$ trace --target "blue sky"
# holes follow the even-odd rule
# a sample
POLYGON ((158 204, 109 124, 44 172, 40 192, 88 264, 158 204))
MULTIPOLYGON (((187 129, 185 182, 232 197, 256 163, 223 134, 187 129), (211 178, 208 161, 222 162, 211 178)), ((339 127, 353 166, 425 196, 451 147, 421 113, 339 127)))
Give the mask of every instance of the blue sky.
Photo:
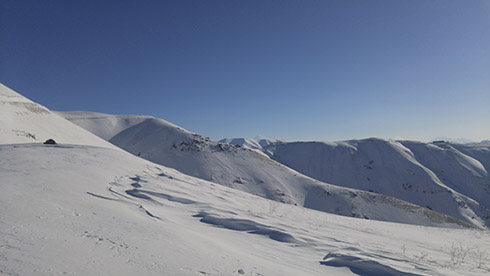
POLYGON ((416 1, 126 1, 16 1, 2 0, 0 4, 0 82, 29 98, 54 110, 85 110, 116 114, 144 114, 163 118, 194 132, 217 139, 225 137, 253 137, 257 135, 288 140, 337 140, 372 137, 429 140, 438 136, 463 137, 474 140, 490 139, 490 1, 416 1))

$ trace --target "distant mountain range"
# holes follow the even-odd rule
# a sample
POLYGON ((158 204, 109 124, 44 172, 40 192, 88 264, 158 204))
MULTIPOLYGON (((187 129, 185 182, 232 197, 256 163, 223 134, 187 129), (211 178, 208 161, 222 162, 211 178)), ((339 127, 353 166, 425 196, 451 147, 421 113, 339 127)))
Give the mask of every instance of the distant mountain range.
MULTIPOLYGON (((468 147, 457 151, 458 145, 444 142, 438 144, 377 139, 356 140, 331 143, 317 142, 299 142, 291 143, 262 139, 239 138, 227 139, 216 142, 160 119, 142 116, 112 115, 88 112, 59 112, 58 114, 129 152, 156 163, 171 167, 187 174, 273 200, 343 215, 393 221, 403 221, 408 219, 371 211, 373 206, 366 208, 367 202, 389 202, 385 196, 399 199, 452 217, 480 227, 490 226, 490 183, 486 167, 471 155, 488 148, 468 147), (470 151, 466 155, 460 151, 470 151)), ((401 202, 394 204, 400 206, 401 202)))

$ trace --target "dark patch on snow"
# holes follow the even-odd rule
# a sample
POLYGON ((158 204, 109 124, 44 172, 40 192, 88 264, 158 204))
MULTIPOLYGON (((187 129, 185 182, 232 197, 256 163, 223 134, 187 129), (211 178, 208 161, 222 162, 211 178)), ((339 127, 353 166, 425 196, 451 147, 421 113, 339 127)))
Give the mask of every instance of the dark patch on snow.
POLYGON ((54 141, 56 140, 50 139, 46 140, 43 144, 49 144, 51 145, 58 144, 54 141))
POLYGON ((205 212, 201 212, 198 214, 194 215, 194 217, 201 217, 200 222, 201 222, 236 231, 245 231, 251 234, 257 234, 267 236, 271 239, 281 242, 292 243, 300 243, 293 236, 287 233, 277 230, 271 229, 269 226, 257 223, 253 221, 244 219, 222 218, 216 217, 205 212))
POLYGON ((135 175, 134 177, 130 177, 128 178, 136 182, 142 182, 144 183, 148 181, 142 179, 139 175, 135 175))
POLYGON ((134 197, 148 200, 152 200, 152 198, 146 195, 141 193, 138 189, 134 189, 130 190, 127 190, 125 191, 126 193, 127 194, 134 197))
POLYGON ((419 276, 419 274, 416 274, 405 272, 400 271, 388 266, 372 260, 368 260, 362 259, 358 257, 332 253, 328 253, 319 264, 336 267, 346 267, 350 269, 353 273, 364 276, 419 276))

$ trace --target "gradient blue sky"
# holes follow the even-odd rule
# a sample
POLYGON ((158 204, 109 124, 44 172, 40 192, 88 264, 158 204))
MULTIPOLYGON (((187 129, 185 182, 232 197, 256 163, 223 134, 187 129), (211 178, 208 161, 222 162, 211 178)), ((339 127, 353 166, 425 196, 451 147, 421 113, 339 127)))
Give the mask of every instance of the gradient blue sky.
POLYGON ((426 0, 388 1, 105 1, 17 1, 1 0, 0 5, 0 82, 33 100, 55 110, 85 110, 116 114, 144 114, 163 118, 194 132, 214 138, 262 136, 288 140, 335 140, 371 137, 398 138, 428 140, 438 136, 463 137, 474 140, 490 139, 490 0, 435 1, 426 0))

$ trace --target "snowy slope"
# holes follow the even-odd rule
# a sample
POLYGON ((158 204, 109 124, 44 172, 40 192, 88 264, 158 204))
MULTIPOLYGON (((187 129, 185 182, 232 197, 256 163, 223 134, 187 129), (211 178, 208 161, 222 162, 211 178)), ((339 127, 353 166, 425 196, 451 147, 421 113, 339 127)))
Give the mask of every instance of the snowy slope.
MULTIPOLYGON (((109 141, 129 152, 156 163, 176 169, 183 173, 239 190, 277 201, 310 208, 340 215, 389 221, 417 224, 425 224, 425 221, 419 221, 416 214, 430 211, 383 195, 340 187, 323 183, 305 176, 267 157, 263 154, 245 147, 231 145, 215 142, 209 139, 187 131, 163 120, 149 117, 141 122, 129 127, 118 133, 109 135, 105 132, 106 137, 113 136, 109 141)), ((97 131, 101 125, 122 125, 117 120, 128 121, 128 116, 108 115, 76 112, 68 114, 67 118, 76 123, 101 136, 97 131)), ((463 220, 483 228, 484 224, 477 220, 469 220, 465 217, 460 216, 463 220)), ((436 218, 435 213, 431 213, 435 220, 442 221, 448 219, 443 217, 436 218)), ((138 118, 132 120, 137 123, 138 118)))
POLYGON ((341 142, 307 142, 275 143, 263 149, 273 159, 304 174, 319 180, 347 187, 376 192, 398 198, 467 221, 477 221, 488 226, 490 225, 490 180, 487 170, 490 156, 487 147, 481 146, 459 145, 454 147, 449 143, 430 144, 418 142, 373 139, 345 141, 341 142), (467 155, 455 148, 457 147, 472 153, 467 155), (482 160, 486 167, 478 160, 482 160))
POLYGON ((487 173, 490 172, 490 142, 487 142, 483 141, 483 142, 472 144, 463 145, 459 144, 452 144, 451 146, 462 153, 468 156, 477 160, 483 166, 487 173))
POLYGON ((424 143, 409 141, 401 141, 401 143, 409 149, 420 163, 434 173, 441 182, 458 192, 472 198, 488 209, 490 209, 490 176, 487 169, 479 160, 486 164, 490 158, 490 147, 480 146, 481 151, 486 149, 486 153, 476 158, 464 153, 464 151, 473 149, 476 147, 449 143, 424 143), (460 147, 459 151, 456 147, 460 147))
POLYGON ((72 143, 105 147, 116 149, 117 147, 101 139, 89 132, 76 126, 43 106, 33 102, 0 83, 0 144, 13 143, 42 142, 51 138, 60 143, 72 143))
MULTIPOLYGON (((294 275, 487 275, 490 271, 490 231, 425 227, 358 219, 338 216, 268 200, 188 176, 121 151, 97 147, 73 145, 45 145, 37 144, 0 145, 0 176, 2 188, 0 195, 0 274, 5 275, 294 275)), ((430 218, 419 215, 419 219, 431 223, 430 218)))

